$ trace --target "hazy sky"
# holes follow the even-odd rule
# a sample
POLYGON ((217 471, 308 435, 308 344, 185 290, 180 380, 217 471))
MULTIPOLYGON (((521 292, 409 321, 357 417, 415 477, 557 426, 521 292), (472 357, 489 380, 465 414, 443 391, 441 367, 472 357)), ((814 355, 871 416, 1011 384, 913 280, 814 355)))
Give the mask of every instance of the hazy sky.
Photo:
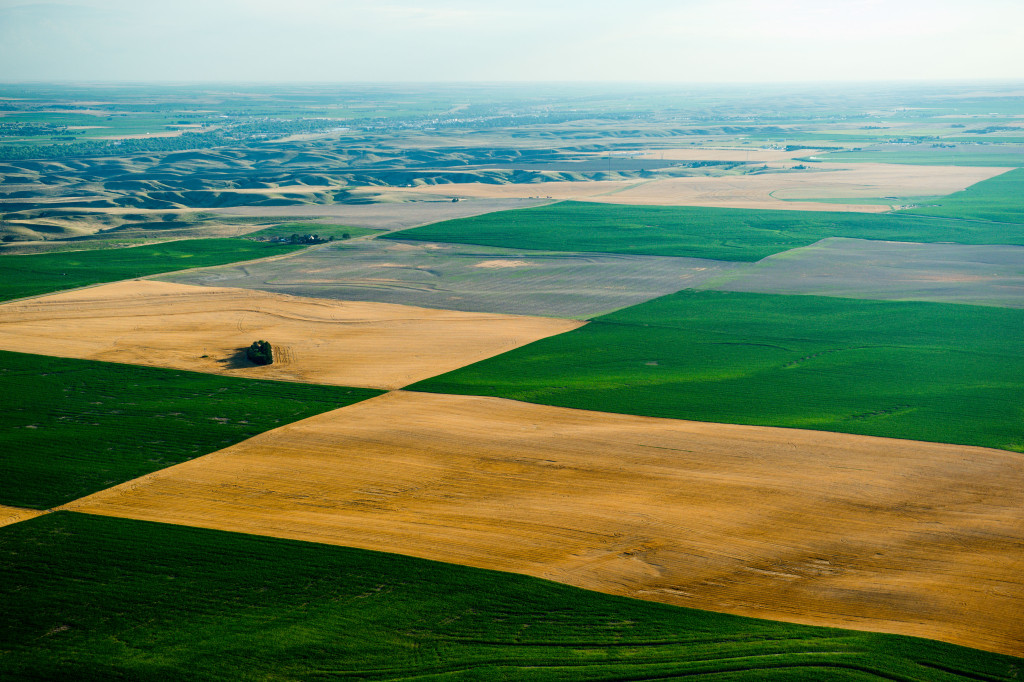
POLYGON ((53 80, 440 81, 643 81, 706 82, 985 79, 1024 79, 1024 0, 471 0, 67 0, 52 2, 0 0, 0 81, 53 80))

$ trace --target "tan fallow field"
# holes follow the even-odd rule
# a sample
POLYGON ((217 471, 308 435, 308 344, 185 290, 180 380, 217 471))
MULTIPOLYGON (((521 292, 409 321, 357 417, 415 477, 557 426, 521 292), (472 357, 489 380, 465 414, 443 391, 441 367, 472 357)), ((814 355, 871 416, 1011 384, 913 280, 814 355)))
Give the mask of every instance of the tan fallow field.
POLYGON ((476 199, 509 199, 516 198, 525 199, 534 198, 560 200, 584 200, 591 197, 624 190, 638 184, 637 181, 560 181, 537 183, 517 183, 497 184, 476 182, 439 185, 425 185, 413 188, 392 190, 409 195, 432 195, 476 199))
POLYGON ((6 526, 33 518, 45 514, 46 512, 36 510, 12 507, 0 505, 0 527, 6 526))
POLYGON ((345 545, 532 575, 603 592, 716 611, 796 622, 916 635, 1019 656, 1024 647, 1024 455, 999 450, 786 429, 715 424, 608 414, 528 404, 494 398, 395 392, 274 430, 226 449, 89 496, 65 507, 78 511, 345 545))
POLYGON ((594 197, 587 200, 629 204, 717 206, 739 208, 767 208, 803 210, 840 210, 871 212, 890 210, 890 206, 813 203, 815 198, 877 198, 894 197, 893 205, 901 205, 900 197, 937 196, 950 194, 1005 172, 1008 168, 945 166, 920 166, 893 164, 847 164, 822 163, 809 165, 809 171, 769 172, 736 176, 671 178, 643 183, 613 194, 594 197))
POLYGON ((723 207, 728 208, 866 212, 886 212, 906 203, 899 198, 947 195, 1005 172, 1009 168, 936 166, 861 163, 853 164, 820 163, 810 165, 808 170, 785 170, 777 164, 770 164, 775 172, 738 175, 677 177, 636 182, 615 181, 534 183, 497 185, 478 183, 424 187, 398 191, 476 198, 549 196, 554 199, 638 205, 723 207), (870 205, 815 202, 814 199, 881 198, 892 197, 892 204, 870 205))
POLYGON ((241 289, 205 287, 140 280, 114 283, 0 305, 0 349, 32 353, 166 367, 247 377, 378 388, 397 388, 510 350, 516 347, 581 326, 582 322, 551 318, 439 310, 384 303, 325 300, 241 289), (271 366, 255 367, 242 359, 245 347, 260 339, 271 342, 276 358, 271 366))

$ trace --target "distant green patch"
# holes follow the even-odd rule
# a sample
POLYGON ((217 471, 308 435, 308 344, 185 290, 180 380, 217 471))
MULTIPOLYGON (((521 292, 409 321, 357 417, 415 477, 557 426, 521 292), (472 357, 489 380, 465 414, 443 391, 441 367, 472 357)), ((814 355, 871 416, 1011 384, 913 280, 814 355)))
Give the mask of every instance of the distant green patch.
POLYGON ((333 237, 337 240, 352 238, 374 234, 379 234, 383 231, 366 228, 354 227, 324 223, 302 222, 288 222, 244 235, 248 237, 279 237, 288 238, 293 234, 302 236, 315 234, 323 238, 333 237))
POLYGON ((972 244, 1024 244, 1024 226, 907 215, 683 207, 654 207, 575 202, 563 202, 556 204, 458 219, 382 235, 384 239, 416 240, 478 244, 487 246, 558 251, 584 251, 652 255, 683 256, 730 261, 755 261, 786 250, 806 246, 826 237, 841 237, 926 242, 954 242, 972 244))
POLYGON ((50 508, 165 467, 218 450, 265 431, 380 394, 373 390, 245 379, 147 367, 49 357, 0 351, 0 387, 5 397, 0 417, 0 504, 41 509, 50 508))
POLYGON ((6 680, 311 680, 315 679, 459 681, 526 680, 602 681, 687 679, 730 680, 1013 680, 1024 671, 1023 660, 916 638, 797 625, 718 614, 605 595, 533 578, 356 549, 145 522, 61 512, 0 529, 0 595, 5 611, 0 623, 0 677, 6 680))
POLYGON ((606 315, 581 328, 413 385, 411 390, 495 396, 557 406, 660 417, 819 430, 1024 450, 1024 347, 1020 342, 1024 310, 937 303, 874 301, 821 297, 687 290, 606 315))
MULTIPOLYGON (((1018 168, 974 185, 962 191, 928 202, 929 205, 911 209, 907 212, 922 215, 1017 223, 1024 222, 1024 168, 1018 168)), ((1020 161, 1024 164, 1024 156, 1020 161)))
POLYGON ((127 248, 45 254, 0 256, 0 300, 7 300, 100 283, 198 267, 204 267, 257 259, 290 252, 304 247, 300 245, 260 243, 242 239, 204 239, 171 242, 160 244, 127 248))

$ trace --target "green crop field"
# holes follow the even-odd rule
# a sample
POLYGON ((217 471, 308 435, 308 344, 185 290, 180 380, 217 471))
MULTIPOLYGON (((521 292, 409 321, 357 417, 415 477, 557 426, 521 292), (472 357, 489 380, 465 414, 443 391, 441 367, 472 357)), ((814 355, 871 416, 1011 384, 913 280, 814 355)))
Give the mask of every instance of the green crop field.
POLYGON ((985 446, 1024 452, 1024 349, 1020 342, 1024 310, 937 303, 876 301, 835 298, 686 290, 601 317, 581 328, 413 385, 411 390, 496 396, 564 407, 715 422, 799 428, 985 446))
POLYGON ((355 549, 153 523, 59 512, 0 529, 0 677, 6 680, 309 680, 646 680, 687 678, 717 680, 1013 680, 1024 671, 1022 659, 907 637, 803 626, 717 614, 604 595, 532 578, 355 549))
POLYGON ((192 268, 224 264, 284 254, 305 247, 301 245, 262 243, 241 239, 198 239, 127 248, 45 254, 0 256, 0 300, 8 300, 94 284, 192 268))
POLYGON ((899 214, 867 214, 688 207, 650 207, 577 202, 563 202, 556 204, 452 220, 383 236, 390 239, 467 243, 499 247, 564 251, 584 251, 652 255, 683 256, 730 261, 756 261, 770 255, 810 244, 827 237, 841 237, 922 242, 953 242, 969 244, 1024 244, 1024 225, 936 218, 899 214))
POLYGON ((1024 223, 1024 168, 1019 168, 976 184, 960 192, 928 202, 927 206, 908 210, 907 212, 923 215, 1016 223, 1024 223))
POLYGON ((0 351, 0 385, 5 396, 5 408, 0 414, 0 504, 40 509, 49 508, 162 468, 232 445, 270 429, 377 395, 381 391, 224 377, 191 372, 23 354, 0 351))

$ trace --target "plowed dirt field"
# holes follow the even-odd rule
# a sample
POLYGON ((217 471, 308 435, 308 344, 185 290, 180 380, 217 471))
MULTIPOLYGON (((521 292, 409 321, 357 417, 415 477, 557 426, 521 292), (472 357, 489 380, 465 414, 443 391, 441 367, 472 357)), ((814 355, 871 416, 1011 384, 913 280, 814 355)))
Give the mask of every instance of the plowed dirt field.
POLYGON ((734 276, 726 281, 718 280, 713 287, 720 290, 892 300, 916 300, 1024 308, 1024 246, 893 242, 864 239, 828 238, 812 245, 769 256, 752 267, 733 270, 734 276))
POLYGON ((346 545, 533 575, 605 592, 742 615, 916 635, 1020 656, 1024 649, 1024 455, 1005 451, 795 430, 676 421, 555 408, 489 398, 395 392, 269 432, 238 445, 84 498, 66 507, 79 511, 346 545))
POLYGON ((373 301, 463 311, 576 318, 589 318, 702 283, 738 267, 735 263, 689 258, 499 249, 469 245, 375 239, 347 242, 310 250, 286 259, 242 264, 237 267, 200 268, 160 278, 165 281, 187 284, 245 288, 301 296, 352 301, 373 301))
POLYGON ((150 281, 120 282, 12 303, 0 306, 0 349, 40 354, 129 363, 260 378, 375 388, 395 388, 490 357, 544 337, 574 329, 583 323, 559 319, 427 309, 393 304, 311 299, 249 290, 192 286, 150 281), (244 349, 260 338, 274 345, 275 361, 270 366, 254 367, 244 358, 244 349))

